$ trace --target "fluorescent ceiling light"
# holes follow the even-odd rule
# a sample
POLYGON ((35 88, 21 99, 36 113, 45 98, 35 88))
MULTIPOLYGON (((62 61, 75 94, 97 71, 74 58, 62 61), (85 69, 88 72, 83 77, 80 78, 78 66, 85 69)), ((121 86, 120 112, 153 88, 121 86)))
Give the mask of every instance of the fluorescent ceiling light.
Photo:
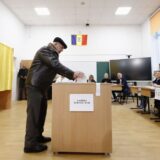
POLYGON ((46 15, 50 15, 49 9, 44 7, 40 8, 36 7, 38 8, 34 8, 36 13, 38 14, 36 15, 43 15, 41 16, 46 15))
POLYGON ((118 7, 115 13, 115 15, 125 15, 129 14, 129 13, 132 8, 133 7, 118 7))

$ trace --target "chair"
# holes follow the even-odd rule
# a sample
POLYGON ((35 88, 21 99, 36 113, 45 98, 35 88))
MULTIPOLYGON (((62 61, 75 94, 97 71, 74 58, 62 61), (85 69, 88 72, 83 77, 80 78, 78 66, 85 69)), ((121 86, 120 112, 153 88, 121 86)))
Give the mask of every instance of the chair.
POLYGON ((120 92, 117 96, 118 102, 121 104, 126 103, 127 104, 129 96, 130 97, 131 97, 134 103, 134 99, 135 95, 132 94, 130 90, 130 88, 126 93, 124 92, 120 92))

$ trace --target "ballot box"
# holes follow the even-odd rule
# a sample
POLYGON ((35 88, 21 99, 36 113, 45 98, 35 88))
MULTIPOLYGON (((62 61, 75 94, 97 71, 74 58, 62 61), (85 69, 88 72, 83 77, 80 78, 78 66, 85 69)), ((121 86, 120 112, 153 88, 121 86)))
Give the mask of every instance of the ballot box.
POLYGON ((55 83, 52 87, 52 111, 53 109, 52 118, 52 149, 53 153, 66 152, 91 153, 103 153, 108 154, 112 152, 112 132, 111 101, 111 84, 87 83, 55 83))

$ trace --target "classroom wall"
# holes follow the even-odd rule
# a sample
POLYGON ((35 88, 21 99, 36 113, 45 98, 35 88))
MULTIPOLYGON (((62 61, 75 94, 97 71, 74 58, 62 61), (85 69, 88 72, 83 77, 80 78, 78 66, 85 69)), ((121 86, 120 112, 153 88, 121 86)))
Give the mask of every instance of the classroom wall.
POLYGON ((36 51, 42 46, 46 45, 53 40, 53 38, 57 36, 62 37, 68 46, 67 50, 64 50, 60 57, 61 62, 67 66, 74 70, 80 70, 85 72, 87 78, 91 73, 96 77, 96 61, 108 61, 111 59, 116 59, 127 58, 126 54, 131 54, 133 58, 140 56, 142 51, 141 42, 142 38, 141 33, 141 25, 128 25, 126 26, 92 26, 88 27, 84 26, 55 26, 57 27, 50 26, 36 27, 31 26, 27 26, 27 44, 24 56, 24 59, 32 59, 36 51), (71 35, 74 34, 88 34, 88 46, 75 46, 71 45, 71 35))
POLYGON ((122 58, 127 58, 126 55, 129 54, 133 55, 133 57, 138 57, 142 54, 141 35, 141 26, 139 25, 129 25, 127 26, 92 26, 88 27, 84 26, 72 26, 62 27, 64 26, 58 27, 60 26, 54 27, 27 27, 27 44, 25 52, 24 58, 33 58, 33 56, 37 49, 39 49, 41 46, 46 45, 51 41, 52 41, 54 37, 59 36, 63 38, 64 40, 68 45, 68 49, 63 52, 62 56, 62 60, 75 60, 79 59, 80 61, 97 60, 103 60, 122 58), (86 46, 72 46, 71 43, 71 34, 88 34, 88 45, 86 46))

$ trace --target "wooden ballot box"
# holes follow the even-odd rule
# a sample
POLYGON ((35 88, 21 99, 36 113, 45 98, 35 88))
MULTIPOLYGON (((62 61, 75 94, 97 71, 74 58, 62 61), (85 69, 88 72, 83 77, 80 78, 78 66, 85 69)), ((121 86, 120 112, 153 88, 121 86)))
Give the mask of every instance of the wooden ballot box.
POLYGON ((112 153, 112 135, 111 112, 111 85, 107 84, 85 83, 57 83, 52 85, 52 103, 53 107, 52 130, 52 149, 54 153, 61 152, 75 152, 96 153, 112 153))

